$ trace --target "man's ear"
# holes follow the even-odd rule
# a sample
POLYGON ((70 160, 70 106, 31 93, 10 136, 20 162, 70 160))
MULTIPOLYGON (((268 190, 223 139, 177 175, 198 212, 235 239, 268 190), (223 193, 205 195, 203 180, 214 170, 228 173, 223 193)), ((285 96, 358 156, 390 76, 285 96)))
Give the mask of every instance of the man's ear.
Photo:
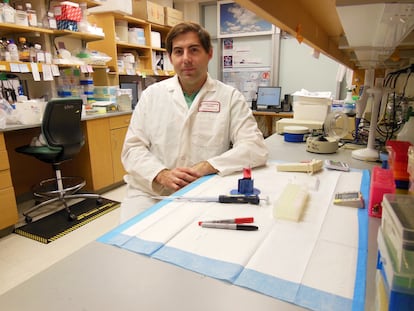
POLYGON ((213 56, 213 48, 210 48, 210 50, 208 54, 209 56, 209 60, 211 60, 213 56))

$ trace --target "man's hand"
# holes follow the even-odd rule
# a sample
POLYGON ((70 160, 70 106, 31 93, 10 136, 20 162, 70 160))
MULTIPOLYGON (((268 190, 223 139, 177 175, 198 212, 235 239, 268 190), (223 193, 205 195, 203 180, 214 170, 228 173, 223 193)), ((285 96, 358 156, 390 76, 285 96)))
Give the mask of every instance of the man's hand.
POLYGON ((199 178, 205 175, 216 173, 218 172, 210 163, 206 161, 202 161, 190 168, 186 167, 179 168, 175 168, 171 170, 165 169, 159 172, 155 178, 155 182, 159 183, 165 187, 176 191, 184 187, 199 178))
POLYGON ((155 178, 155 181, 165 187, 176 191, 182 188, 202 176, 195 170, 191 168, 187 168, 175 168, 171 170, 165 169, 159 172, 155 178))
POLYGON ((199 175, 203 176, 216 173, 219 171, 213 167, 208 161, 202 161, 193 166, 192 169, 196 171, 199 175))

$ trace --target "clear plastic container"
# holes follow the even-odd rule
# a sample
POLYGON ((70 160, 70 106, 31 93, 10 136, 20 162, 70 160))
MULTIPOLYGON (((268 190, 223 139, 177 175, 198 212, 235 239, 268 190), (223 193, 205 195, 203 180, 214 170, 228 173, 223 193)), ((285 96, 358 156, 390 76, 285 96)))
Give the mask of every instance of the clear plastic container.
POLYGON ((116 102, 119 111, 131 111, 132 107, 132 90, 130 89, 118 89, 117 92, 116 102))
MULTIPOLYGON (((414 196, 410 195, 394 194, 385 194, 383 201, 383 212, 381 226, 382 232, 391 257, 395 263, 395 271, 403 273, 408 273, 412 274, 414 279, 414 196)), ((414 294, 414 282, 412 286, 414 294)))
POLYGON ((384 232, 380 229, 377 236, 378 248, 377 271, 378 275, 383 282, 377 284, 376 310, 396 310, 400 311, 411 310, 414 303, 414 274, 410 273, 403 273, 396 271, 395 263, 391 255, 387 244, 384 238, 384 232), (380 308, 379 302, 381 302, 382 308, 380 308), (382 284, 382 288, 377 286, 382 284))
POLYGON ((403 126, 401 130, 397 135, 397 140, 402 141, 408 141, 412 144, 414 144, 414 112, 411 112, 408 120, 403 126))
POLYGON ((388 140, 386 143, 386 149, 389 155, 388 159, 388 163, 390 168, 393 172, 395 180, 402 181, 409 181, 409 175, 407 171, 408 161, 408 150, 411 145, 412 144, 408 141, 388 140))
POLYGON ((80 85, 82 86, 83 90, 83 94, 86 95, 88 102, 94 99, 94 83, 92 78, 84 78, 80 80, 80 85))

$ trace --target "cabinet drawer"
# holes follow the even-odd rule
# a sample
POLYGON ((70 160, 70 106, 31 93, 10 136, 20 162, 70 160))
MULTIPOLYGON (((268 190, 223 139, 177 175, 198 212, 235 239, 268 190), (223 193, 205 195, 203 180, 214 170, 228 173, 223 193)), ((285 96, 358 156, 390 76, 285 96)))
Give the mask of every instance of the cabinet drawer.
POLYGON ((131 119, 131 114, 127 114, 129 115, 124 115, 112 117, 109 118, 110 129, 115 129, 124 127, 128 127, 131 119))
POLYGON ((0 230, 14 225, 18 222, 18 215, 14 192, 12 187, 4 189, 0 189, 0 216, 1 214, 0 221, 0 230))
POLYGON ((9 162, 7 152, 6 150, 2 150, 1 152, 0 150, 0 170, 5 170, 9 169, 9 162))
POLYGON ((7 187, 12 187, 12 181, 11 177, 10 172, 9 170, 2 170, 4 171, 0 171, 0 189, 9 188, 7 187))

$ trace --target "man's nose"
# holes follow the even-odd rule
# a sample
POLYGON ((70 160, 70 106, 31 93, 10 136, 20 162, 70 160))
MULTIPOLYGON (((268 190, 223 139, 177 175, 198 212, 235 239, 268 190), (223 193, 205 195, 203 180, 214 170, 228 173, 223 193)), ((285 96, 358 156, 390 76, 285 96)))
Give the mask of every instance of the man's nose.
POLYGON ((189 50, 184 50, 183 55, 183 56, 184 61, 188 61, 187 62, 191 60, 191 58, 189 50))

